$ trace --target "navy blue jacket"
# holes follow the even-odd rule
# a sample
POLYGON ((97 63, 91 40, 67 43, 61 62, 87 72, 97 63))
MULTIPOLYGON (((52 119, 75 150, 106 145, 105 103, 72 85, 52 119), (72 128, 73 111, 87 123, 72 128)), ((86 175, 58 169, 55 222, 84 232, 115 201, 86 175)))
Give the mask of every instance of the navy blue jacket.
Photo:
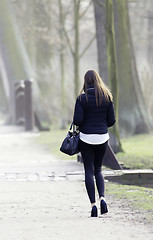
POLYGON ((80 95, 82 96, 80 101, 80 97, 77 98, 75 106, 73 121, 73 123, 79 127, 80 132, 87 134, 104 134, 108 132, 108 127, 109 127, 113 126, 116 120, 115 119, 114 109, 113 104, 111 101, 105 100, 107 99, 103 96, 101 105, 97 107, 96 103, 95 94, 95 90, 94 88, 90 88, 86 91, 88 91, 88 102, 87 102, 85 94, 80 95))

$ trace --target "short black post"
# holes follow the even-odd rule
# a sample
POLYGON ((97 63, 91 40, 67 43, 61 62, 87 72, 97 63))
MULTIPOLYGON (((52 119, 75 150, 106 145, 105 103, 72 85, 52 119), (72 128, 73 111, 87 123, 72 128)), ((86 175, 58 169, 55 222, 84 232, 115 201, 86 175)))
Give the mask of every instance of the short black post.
POLYGON ((21 80, 21 81, 16 82, 15 85, 15 124, 18 125, 24 125, 25 121, 25 117, 24 104, 24 87, 25 89, 24 81, 21 80))
POLYGON ((26 80, 24 81, 25 87, 25 130, 28 131, 32 131, 34 127, 34 115, 33 106, 32 91, 32 80, 26 80))

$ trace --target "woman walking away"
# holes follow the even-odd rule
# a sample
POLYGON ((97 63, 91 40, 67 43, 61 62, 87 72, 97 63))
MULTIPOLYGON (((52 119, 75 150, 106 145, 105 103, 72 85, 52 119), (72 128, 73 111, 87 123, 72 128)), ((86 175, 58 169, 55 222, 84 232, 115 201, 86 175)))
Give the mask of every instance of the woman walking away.
POLYGON ((115 121, 115 117, 114 110, 111 93, 102 80, 97 72, 93 70, 90 70, 85 73, 83 87, 81 91, 79 96, 76 101, 73 122, 75 125, 79 126, 80 134, 80 149, 83 160, 85 172, 85 184, 89 199, 91 203, 91 217, 97 217, 98 214, 95 197, 95 191, 94 176, 100 200, 100 208, 101 214, 107 213, 108 211, 104 196, 104 179, 101 170, 104 155, 107 148, 109 136, 108 133, 108 128, 114 125, 115 121))

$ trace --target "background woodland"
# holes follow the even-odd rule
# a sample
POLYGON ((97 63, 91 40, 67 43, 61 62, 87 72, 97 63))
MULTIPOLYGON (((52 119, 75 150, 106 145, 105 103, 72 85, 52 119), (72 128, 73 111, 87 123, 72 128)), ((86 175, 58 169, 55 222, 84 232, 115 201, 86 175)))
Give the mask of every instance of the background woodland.
POLYGON ((60 0, 0 0, 0 111, 5 117, 5 123, 14 124, 14 86, 15 82, 25 79, 33 79, 34 108, 42 122, 49 124, 58 124, 61 128, 65 128, 72 119, 75 100, 78 95, 83 83, 84 73, 89 69, 94 69, 99 72, 103 80, 111 89, 113 94, 117 123, 111 132, 115 137, 117 143, 120 149, 120 136, 127 136, 142 133, 149 133, 153 128, 153 86, 152 82, 153 76, 153 10, 153 0, 147 0, 60 0))

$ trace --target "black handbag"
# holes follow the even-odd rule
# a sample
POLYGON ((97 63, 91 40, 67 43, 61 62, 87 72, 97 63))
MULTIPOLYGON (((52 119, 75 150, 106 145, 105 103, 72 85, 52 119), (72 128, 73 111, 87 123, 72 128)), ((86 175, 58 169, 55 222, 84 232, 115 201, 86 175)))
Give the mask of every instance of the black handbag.
POLYGON ((79 131, 78 131, 73 123, 72 123, 68 132, 67 135, 62 143, 61 148, 60 146, 60 151, 71 156, 75 154, 79 153, 79 139, 80 135, 79 131), (72 128, 73 126, 73 130, 72 128))

